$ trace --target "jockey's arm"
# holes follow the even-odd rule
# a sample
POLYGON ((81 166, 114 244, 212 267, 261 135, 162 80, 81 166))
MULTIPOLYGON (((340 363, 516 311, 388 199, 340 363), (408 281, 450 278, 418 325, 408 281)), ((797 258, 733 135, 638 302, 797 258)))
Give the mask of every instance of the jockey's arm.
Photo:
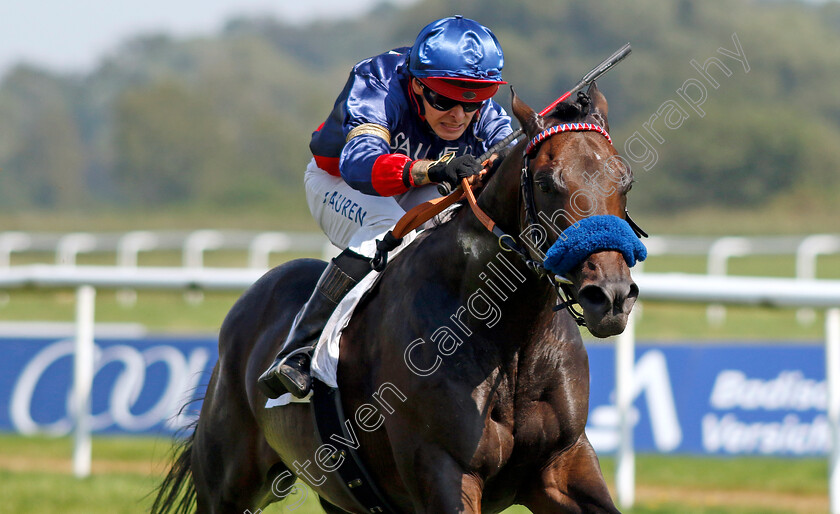
MULTIPOLYGON (((420 159, 414 160, 403 154, 392 153, 388 118, 396 117, 395 108, 388 103, 384 88, 375 81, 364 81, 366 93, 356 95, 373 104, 380 102, 380 107, 368 109, 354 108, 355 115, 345 121, 347 140, 341 152, 339 167, 342 178, 352 187, 366 194, 381 196, 392 196, 404 193, 412 187, 418 187, 433 183, 447 182, 456 186, 462 177, 476 175, 482 167, 469 160, 469 156, 461 156, 448 161, 420 159)), ((489 144, 502 139, 511 132, 509 116, 496 103, 491 103, 490 108, 484 110, 479 131, 489 144)), ((354 83, 354 88, 361 88, 360 83, 354 83)))
POLYGON ((352 187, 364 193, 380 196, 391 196, 403 193, 412 187, 418 187, 432 183, 441 182, 448 176, 454 177, 468 172, 462 170, 459 172, 455 165, 460 164, 459 168, 464 168, 462 155, 460 163, 453 162, 447 168, 447 161, 422 159, 414 160, 403 154, 390 153, 390 148, 384 139, 375 134, 365 133, 350 139, 342 152, 339 167, 343 179, 352 187))
POLYGON ((403 193, 412 187, 418 187, 433 183, 446 182, 456 187, 462 178, 467 178, 479 174, 483 167, 472 155, 464 155, 454 158, 451 154, 437 160, 420 159, 414 160, 404 154, 383 153, 387 147, 385 140, 375 135, 365 134, 351 139, 343 151, 339 166, 342 177, 350 186, 367 194, 374 194, 380 196, 391 196, 403 193), (353 157, 358 151, 358 157, 353 157))

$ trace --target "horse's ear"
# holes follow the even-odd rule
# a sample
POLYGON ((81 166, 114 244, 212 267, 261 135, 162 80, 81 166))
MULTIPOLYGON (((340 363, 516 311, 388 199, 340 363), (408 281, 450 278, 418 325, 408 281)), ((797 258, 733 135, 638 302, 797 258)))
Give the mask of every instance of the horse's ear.
POLYGON ((601 126, 609 132, 609 125, 607 117, 608 109, 608 103, 605 97, 597 87, 596 83, 594 81, 588 89, 587 94, 591 99, 592 105, 590 115, 596 119, 601 126))
POLYGON ((531 138, 540 132, 545 129, 545 123, 542 117, 517 96, 512 86, 511 88, 512 106, 512 110, 526 134, 531 138))

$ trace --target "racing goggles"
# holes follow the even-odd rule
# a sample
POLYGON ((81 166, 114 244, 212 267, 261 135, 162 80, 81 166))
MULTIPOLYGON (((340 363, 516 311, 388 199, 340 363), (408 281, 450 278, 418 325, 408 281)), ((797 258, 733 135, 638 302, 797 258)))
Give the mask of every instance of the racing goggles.
POLYGON ((465 113, 470 113, 480 108, 483 103, 482 101, 476 102, 464 102, 452 99, 434 91, 425 85, 420 83, 421 88, 423 92, 423 96, 430 106, 439 111, 448 111, 459 105, 462 107, 465 113))

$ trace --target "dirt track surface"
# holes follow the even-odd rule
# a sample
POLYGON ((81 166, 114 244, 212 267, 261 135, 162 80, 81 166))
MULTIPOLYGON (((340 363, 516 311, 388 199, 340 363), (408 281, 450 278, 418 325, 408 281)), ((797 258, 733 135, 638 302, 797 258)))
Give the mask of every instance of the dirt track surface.
POLYGON ((816 494, 797 494, 786 492, 778 492, 763 490, 715 490, 681 487, 661 487, 646 485, 637 485, 636 492, 637 503, 651 506, 659 504, 683 504, 695 506, 714 507, 739 507, 755 509, 766 509, 773 512, 786 512, 808 514, 814 514, 829 511, 829 500, 826 495, 816 494))
MULTIPOLYGON (((68 459, 52 458, 40 458, 34 459, 30 457, 16 456, 0 456, 0 470, 16 472, 31 472, 72 473, 72 461, 68 459)), ((154 462, 103 460, 94 460, 91 467, 93 474, 120 473, 147 475, 161 475, 165 470, 166 463, 160 462, 154 462)))

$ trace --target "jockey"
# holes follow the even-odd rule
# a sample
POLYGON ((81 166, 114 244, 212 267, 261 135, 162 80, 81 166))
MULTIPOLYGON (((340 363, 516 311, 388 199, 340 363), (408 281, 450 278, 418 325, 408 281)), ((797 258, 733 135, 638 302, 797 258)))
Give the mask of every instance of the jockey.
POLYGON ((311 352, 329 316, 346 293, 370 271, 377 239, 382 239, 407 210, 439 195, 435 184, 446 183, 456 187, 463 178, 479 174, 483 168, 475 158, 512 132, 509 115, 491 99, 503 82, 501 75, 504 59, 498 40, 489 29, 460 15, 435 21, 423 28, 411 48, 403 47, 359 62, 354 67, 327 120, 313 134, 309 147, 314 157, 306 169, 304 183, 310 210, 332 243, 343 250, 325 269, 308 301, 299 312, 277 358, 259 379, 260 389, 271 399, 288 392, 301 399, 307 395, 311 385, 309 371, 311 352))

